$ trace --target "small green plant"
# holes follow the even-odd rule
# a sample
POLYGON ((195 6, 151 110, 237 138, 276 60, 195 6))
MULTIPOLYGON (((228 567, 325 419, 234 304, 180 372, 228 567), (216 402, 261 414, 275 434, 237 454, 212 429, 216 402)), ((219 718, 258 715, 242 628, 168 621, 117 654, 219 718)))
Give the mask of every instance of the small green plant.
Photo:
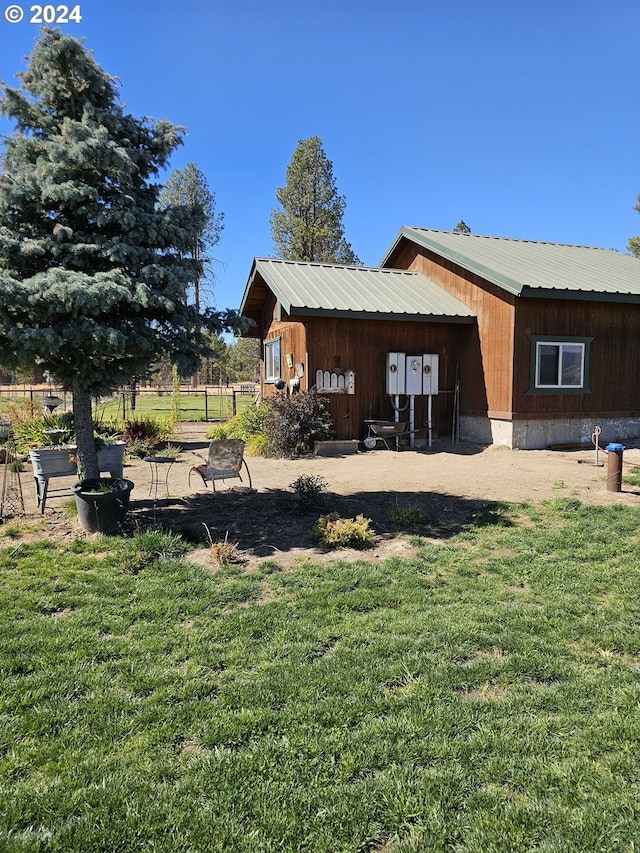
POLYGON ((165 447, 153 450, 153 456, 165 459, 176 459, 182 451, 182 447, 174 444, 167 444, 165 447))
POLYGON ((410 505, 405 507, 395 507, 388 511, 388 519, 395 525, 399 527, 411 527, 424 523, 426 516, 425 512, 420 506, 410 505))
POLYGON ((371 520, 360 514, 353 519, 342 518, 335 512, 326 515, 320 516, 314 528, 314 535, 319 544, 332 549, 343 548, 367 549, 374 544, 374 533, 370 528, 371 520))
POLYGON ((295 493, 298 505, 302 509, 314 508, 318 506, 322 503, 328 485, 326 481, 322 476, 316 475, 305 475, 303 474, 290 484, 289 488, 295 493))
POLYGON ((101 478, 98 482, 94 482, 86 488, 81 489, 84 494, 104 494, 112 492, 119 488, 116 484, 121 481, 114 480, 110 478, 101 478))

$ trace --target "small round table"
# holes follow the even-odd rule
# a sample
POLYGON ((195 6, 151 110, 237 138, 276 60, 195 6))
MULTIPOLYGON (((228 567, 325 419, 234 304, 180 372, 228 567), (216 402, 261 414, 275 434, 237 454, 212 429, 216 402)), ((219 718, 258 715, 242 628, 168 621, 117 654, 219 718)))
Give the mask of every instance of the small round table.
POLYGON ((164 487, 167 497, 169 493, 168 483, 170 470, 176 459, 175 457, 147 456, 142 459, 150 465, 151 477, 149 496, 153 496, 155 501, 158 496, 158 491, 159 487, 164 487))

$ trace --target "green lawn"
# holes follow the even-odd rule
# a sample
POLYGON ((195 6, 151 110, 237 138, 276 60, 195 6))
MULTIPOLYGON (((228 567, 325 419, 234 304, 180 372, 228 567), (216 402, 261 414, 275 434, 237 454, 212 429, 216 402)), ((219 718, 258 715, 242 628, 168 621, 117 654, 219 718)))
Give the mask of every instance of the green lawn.
POLYGON ((561 498, 540 507, 496 506, 455 537, 436 543, 420 541, 414 559, 316 565, 305 562, 285 571, 269 560, 252 573, 233 566, 214 573, 179 560, 180 541, 150 533, 128 541, 21 544, 16 525, 0 527, 5 543, 0 559, 0 851, 247 851, 277 851, 407 853, 411 851, 533 851, 631 853, 640 845, 640 511, 630 507, 588 508, 561 498))
MULTIPOLYGON (((228 394, 218 395, 209 394, 206 401, 204 393, 195 393, 181 392, 179 399, 180 417, 185 420, 196 421, 205 420, 205 414, 209 420, 227 419, 232 416, 232 394, 230 390, 228 394)), ((172 393, 161 394, 142 392, 136 395, 136 410, 131 412, 129 397, 126 401, 126 418, 154 416, 172 416, 174 409, 174 397, 172 393)), ((116 395, 111 398, 104 398, 97 408, 101 415, 106 417, 122 415, 122 396, 116 395)), ((254 402, 254 396, 236 393, 236 406, 238 412, 254 402)))

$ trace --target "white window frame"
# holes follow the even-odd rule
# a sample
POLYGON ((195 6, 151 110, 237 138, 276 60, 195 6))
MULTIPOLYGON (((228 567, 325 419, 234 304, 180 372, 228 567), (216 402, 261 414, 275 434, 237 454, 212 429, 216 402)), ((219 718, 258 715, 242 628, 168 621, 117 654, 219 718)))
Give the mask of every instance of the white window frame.
POLYGON ((542 392, 559 392, 563 393, 580 392, 589 393, 588 380, 589 349, 592 338, 562 337, 555 338, 548 336, 536 336, 533 340, 532 390, 542 392), (557 356, 558 368, 555 382, 542 382, 540 376, 541 360, 543 347, 552 347, 557 348, 558 352, 557 356), (579 381, 573 382, 563 381, 563 370, 565 365, 563 354, 570 349, 575 351, 577 347, 580 351, 580 372, 579 381))
POLYGON ((264 361, 265 383, 272 383, 281 377, 281 337, 265 340, 263 345, 264 351, 264 361))

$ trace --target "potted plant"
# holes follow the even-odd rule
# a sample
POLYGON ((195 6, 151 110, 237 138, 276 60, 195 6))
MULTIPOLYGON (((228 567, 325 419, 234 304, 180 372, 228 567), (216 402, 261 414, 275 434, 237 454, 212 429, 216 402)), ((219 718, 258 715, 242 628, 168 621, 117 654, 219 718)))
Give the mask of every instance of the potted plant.
POLYGON ((99 532, 107 534, 117 532, 121 527, 128 511, 130 495, 134 485, 132 481, 121 478, 89 478, 76 483, 71 487, 75 497, 80 525, 86 532, 99 532))

